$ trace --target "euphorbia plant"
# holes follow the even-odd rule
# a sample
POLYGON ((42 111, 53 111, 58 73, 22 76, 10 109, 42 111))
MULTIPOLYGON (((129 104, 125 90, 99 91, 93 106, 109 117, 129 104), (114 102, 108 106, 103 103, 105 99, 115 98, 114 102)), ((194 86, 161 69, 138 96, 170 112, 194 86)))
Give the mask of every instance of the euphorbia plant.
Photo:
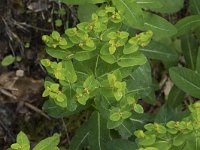
POLYGON ((127 82, 130 78, 131 72, 139 66, 147 63, 146 57, 139 51, 139 47, 145 47, 151 40, 153 33, 150 31, 142 32, 135 35, 130 34, 124 30, 123 18, 115 7, 103 6, 97 10, 97 12, 92 14, 91 21, 79 23, 76 27, 66 29, 64 34, 60 34, 54 30, 50 36, 44 35, 42 38, 47 45, 46 50, 48 54, 57 59, 57 61, 52 61, 48 59, 44 59, 40 62, 44 65, 47 71, 52 78, 46 78, 45 83, 45 90, 43 94, 44 97, 49 97, 49 102, 53 103, 61 108, 65 108, 72 112, 83 105, 90 105, 97 109, 103 117, 107 119, 108 127, 111 128, 119 126, 123 121, 131 116, 133 111, 140 113, 144 113, 141 105, 137 103, 137 94, 127 87, 127 82))
POLYGON ((189 116, 180 121, 170 121, 165 124, 157 123, 152 124, 152 123, 147 124, 144 126, 145 130, 146 131, 140 130, 138 130, 134 132, 135 136, 137 137, 136 140, 137 145, 138 143, 139 150, 161 150, 159 149, 168 150, 174 150, 178 149, 189 150, 198 149, 198 148, 200 144, 199 140, 200 132, 199 134, 200 128, 200 118, 199 120, 200 114, 200 103, 198 102, 189 106, 189 109, 191 113, 189 116))

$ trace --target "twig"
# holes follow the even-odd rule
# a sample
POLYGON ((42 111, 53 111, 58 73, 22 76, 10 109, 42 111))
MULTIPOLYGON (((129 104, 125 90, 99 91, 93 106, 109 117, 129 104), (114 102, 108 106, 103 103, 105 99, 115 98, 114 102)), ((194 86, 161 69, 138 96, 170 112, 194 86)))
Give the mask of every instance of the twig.
POLYGON ((70 144, 70 140, 68 132, 67 126, 64 121, 62 117, 62 121, 64 129, 66 133, 67 139, 68 144, 70 144))
POLYGON ((25 102, 24 105, 34 111, 40 114, 49 120, 50 120, 52 119, 41 110, 38 108, 27 102, 25 102))
POLYGON ((0 92, 5 95, 16 100, 17 99, 16 96, 12 95, 11 93, 6 90, 2 88, 0 88, 0 92))
POLYGON ((53 30, 48 29, 44 29, 44 28, 37 27, 24 23, 20 23, 20 25, 32 28, 38 30, 47 32, 51 32, 53 30))

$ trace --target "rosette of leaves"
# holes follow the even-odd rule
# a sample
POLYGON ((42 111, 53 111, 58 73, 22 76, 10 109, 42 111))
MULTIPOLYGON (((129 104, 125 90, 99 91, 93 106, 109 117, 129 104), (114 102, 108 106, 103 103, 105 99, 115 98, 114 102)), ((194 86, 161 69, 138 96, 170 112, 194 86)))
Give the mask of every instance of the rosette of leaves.
POLYGON ((85 106, 94 106, 107 121, 109 129, 119 126, 123 121, 131 116, 133 111, 139 113, 143 113, 143 109, 141 105, 137 103, 137 94, 130 90, 127 86, 127 80, 131 78, 130 75, 138 66, 144 65, 147 61, 146 57, 139 51, 139 47, 144 47, 151 41, 152 33, 151 31, 141 32, 136 35, 132 35, 127 32, 122 30, 123 22, 123 18, 115 7, 103 6, 93 13, 90 22, 81 22, 75 27, 66 29, 64 34, 53 31, 51 35, 44 35, 42 38, 47 45, 46 50, 49 55, 57 59, 57 62, 46 59, 41 60, 42 65, 44 66, 51 77, 45 80, 45 90, 43 94, 44 97, 49 97, 49 101, 46 102, 44 109, 49 107, 51 105, 56 105, 57 109, 63 109, 72 112, 80 110, 85 106))
POLYGON ((137 138, 136 137, 136 142, 139 146, 138 150, 149 150, 149 149, 153 150, 157 150, 164 149, 164 150, 179 149, 188 150, 199 149, 200 145, 200 137, 199 139, 200 133, 199 135, 200 129, 200 123, 199 125, 200 118, 199 120, 200 114, 200 104, 199 102, 192 104, 189 107, 191 114, 187 117, 180 121, 169 121, 169 122, 165 124, 155 123, 151 123, 144 125, 145 131, 141 130, 138 130, 134 132, 134 133, 137 138))

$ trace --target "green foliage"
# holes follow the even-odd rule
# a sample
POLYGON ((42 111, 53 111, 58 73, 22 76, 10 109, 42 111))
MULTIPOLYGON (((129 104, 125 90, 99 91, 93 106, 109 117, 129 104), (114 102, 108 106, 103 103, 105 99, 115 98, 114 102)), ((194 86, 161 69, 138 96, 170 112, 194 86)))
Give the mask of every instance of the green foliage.
MULTIPOLYGON (((190 114, 186 111, 182 112, 182 103, 186 94, 195 98, 200 98, 200 60, 199 37, 200 29, 199 2, 196 0, 189 0, 189 11, 191 15, 176 21, 176 25, 169 22, 167 17, 183 8, 184 0, 178 0, 98 0, 60 0, 67 4, 78 5, 78 18, 80 22, 77 26, 66 29, 64 33, 54 31, 49 35, 44 35, 42 38, 46 45, 46 51, 53 59, 41 59, 41 64, 45 67, 49 75, 45 80, 45 89, 42 96, 50 98, 44 104, 43 109, 50 115, 56 118, 67 117, 83 110, 90 112, 91 116, 86 121, 77 131, 69 147, 72 150, 86 149, 96 150, 125 149, 154 150, 199 149, 199 103, 189 105, 190 114), (169 70, 169 75, 174 84, 168 95, 165 95, 166 101, 165 103, 156 114, 148 114, 140 103, 139 99, 143 99, 146 103, 155 105, 159 96, 155 97, 155 91, 160 88, 151 75, 152 73, 150 64, 152 59, 158 60, 164 64, 165 68, 169 70), (178 67, 181 63, 185 67, 178 67)), ((57 19, 57 26, 62 25, 57 19)), ((59 142, 55 142, 55 147, 59 142)))
MULTIPOLYGON (((56 146, 59 144, 60 136, 60 135, 56 133, 51 137, 49 137, 39 142, 33 149, 34 150, 58 150, 60 149, 56 146)), ((30 143, 28 138, 24 132, 23 134, 22 130, 17 136, 17 138, 16 143, 12 144, 10 148, 7 150, 30 150, 30 143)))
POLYGON ((175 26, 176 26, 177 30, 178 30, 177 34, 178 36, 183 35, 190 32, 197 30, 197 29, 200 25, 200 16, 198 15, 193 15, 186 17, 178 21, 175 26))
POLYGON ((177 12, 182 8, 183 8, 184 2, 184 0, 175 0, 177 1, 170 0, 164 1, 166 0, 152 0, 155 4, 159 6, 158 2, 156 1, 160 1, 159 2, 162 7, 157 7, 159 8, 150 9, 156 12, 165 13, 171 13, 169 14, 177 12))
POLYGON ((173 81, 175 84, 177 86, 184 91, 189 94, 197 98, 200 98, 200 74, 197 73, 189 69, 185 68, 173 67, 175 68, 170 68, 170 76, 173 81))
POLYGON ((107 141, 109 141, 111 137, 110 136, 109 130, 106 127, 106 120, 103 118, 101 116, 98 112, 94 112, 91 116, 89 120, 82 125, 77 131, 77 133, 72 140, 70 147, 70 150, 78 150, 82 148, 83 148, 85 142, 89 142, 88 143, 91 148, 92 149, 97 150, 101 150, 105 149, 107 141))
POLYGON ((77 5, 88 3, 94 4, 101 3, 105 2, 107 0, 62 0, 60 1, 66 4, 70 4, 77 5))
POLYGON ((15 57, 14 57, 11 55, 6 55, 8 56, 4 57, 1 63, 2 66, 6 66, 10 65, 15 61, 15 57))
POLYGON ((54 30, 50 36, 46 35, 42 37, 47 46, 47 53, 53 57, 60 59, 57 63, 48 59, 41 60, 42 65, 47 69, 48 73, 58 81, 58 82, 48 79, 45 80, 45 90, 42 95, 45 97, 49 97, 49 101, 51 101, 60 107, 60 109, 65 108, 69 111, 74 111, 83 105, 90 105, 94 103, 95 107, 101 110, 106 108, 108 110, 104 117, 107 118, 108 126, 113 127, 119 126, 123 121, 131 116, 133 111, 139 113, 143 113, 143 109, 141 105, 137 104, 137 100, 135 98, 137 93, 132 93, 131 89, 127 88, 127 84, 126 80, 133 80, 130 76, 132 71, 139 66, 145 64, 147 61, 146 57, 139 51, 139 47, 144 47, 148 45, 153 35, 151 31, 142 32, 134 36, 121 29, 123 22, 122 16, 118 12, 115 7, 103 6, 93 13, 90 21, 79 23, 77 27, 66 29, 63 35, 54 30), (108 106, 97 106, 96 103, 100 103, 106 100, 111 104, 108 106), (102 67, 109 68, 104 70, 102 67))
POLYGON ((20 132, 17 136, 17 138, 16 143, 12 144, 11 146, 11 150, 30 150, 30 143, 27 136, 22 132, 20 132))
POLYGON ((190 149, 198 149, 200 145, 198 135, 199 137, 199 133, 200 127, 199 122, 200 108, 199 110, 200 103, 198 102, 189 106, 189 109, 191 113, 188 117, 185 118, 180 121, 170 121, 165 124, 155 123, 151 123, 147 124, 144 126, 145 130, 138 130, 134 132, 134 134, 137 138, 136 137, 136 142, 139 146, 138 150, 144 150, 153 149, 158 150, 162 149, 166 150, 177 149, 185 149, 183 150, 190 149))

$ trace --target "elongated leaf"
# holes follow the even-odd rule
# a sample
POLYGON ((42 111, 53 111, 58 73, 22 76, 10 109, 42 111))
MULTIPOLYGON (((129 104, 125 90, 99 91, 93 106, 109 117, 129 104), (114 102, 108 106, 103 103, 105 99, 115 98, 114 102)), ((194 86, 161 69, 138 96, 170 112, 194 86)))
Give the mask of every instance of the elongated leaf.
POLYGON ((143 48, 140 48, 141 51, 149 58, 155 59, 163 61, 176 61, 178 59, 178 55, 177 54, 174 50, 167 46, 163 44, 158 42, 152 41, 149 45, 143 48))
POLYGON ((86 144, 87 141, 92 150, 105 150, 106 148, 106 144, 110 139, 109 131, 106 126, 106 121, 102 118, 98 112, 94 112, 88 121, 85 123, 77 130, 76 134, 72 140, 70 147, 70 150, 80 150, 83 146, 84 142, 86 144))
POLYGON ((189 0, 189 10, 191 14, 196 15, 194 14, 199 15, 200 15, 200 1, 198 0, 189 0))
POLYGON ((106 144, 110 139, 109 130, 107 129, 106 120, 105 120, 101 117, 99 113, 95 112, 91 117, 91 121, 90 132, 88 139, 89 139, 89 144, 92 150, 102 150, 106 149, 106 144))
POLYGON ((175 27, 169 22, 163 18, 157 15, 150 13, 146 13, 148 12, 144 13, 144 27, 146 30, 150 30, 153 31, 154 35, 158 36, 159 37, 170 37, 176 34, 177 31, 175 27))
POLYGON ((57 134, 55 134, 51 137, 45 139, 39 142, 33 149, 34 150, 48 150, 52 149, 52 150, 56 149, 56 148, 59 143, 60 139, 60 135, 56 133, 57 134))
POLYGON ((195 29, 200 27, 200 15, 191 15, 193 16, 189 16, 182 19, 177 22, 176 25, 175 25, 178 31, 176 35, 179 36, 195 30, 195 29))
POLYGON ((199 47, 198 52, 196 64, 196 70, 200 75, 200 49, 199 47))
POLYGON ((183 8, 184 4, 184 0, 159 0, 160 2, 161 4, 162 2, 163 7, 159 8, 152 9, 153 11, 163 13, 167 13, 169 14, 177 12, 182 8, 183 8))
POLYGON ((116 7, 121 13, 125 19, 125 20, 129 26, 138 28, 142 28, 140 27, 143 26, 143 22, 142 11, 141 9, 134 0, 112 0, 113 3, 116 7))
POLYGON ((59 0, 62 2, 66 4, 77 5, 89 3, 93 4, 102 3, 106 1, 104 0, 59 0))
POLYGON ((181 90, 175 86, 174 85, 170 91, 167 101, 167 104, 173 108, 177 107, 178 106, 183 102, 185 95, 185 93, 181 90))
POLYGON ((131 135, 132 137, 132 131, 136 130, 135 129, 135 128, 130 120, 126 120, 118 127, 117 128, 117 129, 119 133, 122 137, 124 139, 128 139, 131 135))
POLYGON ((173 67, 172 69, 171 67, 169 71, 170 75, 170 76, 175 85, 181 89, 185 92, 196 98, 200 98, 200 75, 193 71, 189 69, 185 68, 173 67))
POLYGON ((159 8, 160 8, 164 5, 159 1, 161 0, 136 0, 136 2, 141 8, 150 9, 150 10, 152 9, 159 8))
POLYGON ((166 123, 172 120, 180 120, 188 115, 188 112, 184 112, 180 109, 176 108, 178 109, 174 109, 170 107, 167 105, 163 105, 160 109, 156 114, 156 117, 153 119, 155 119, 154 121, 158 123, 166 123))
POLYGON ((139 98, 143 98, 147 96, 151 91, 152 89, 151 90, 152 82, 151 73, 151 69, 149 64, 147 61, 147 63, 139 67, 130 75, 131 77, 127 82, 127 87, 129 92, 131 93, 134 92, 132 93, 137 93, 139 98))
POLYGON ((188 67, 194 70, 195 68, 197 56, 198 48, 198 43, 194 37, 190 35, 187 35, 183 37, 181 43, 181 45, 184 57, 185 57, 187 67, 188 67))
POLYGON ((133 150, 137 149, 137 147, 136 143, 130 142, 132 141, 124 140, 113 140, 109 142, 107 146, 107 150, 133 150))
POLYGON ((90 133, 89 129, 90 125, 89 127, 89 122, 84 123, 78 130, 77 130, 75 135, 72 140, 70 144, 70 150, 81 150, 81 148, 85 145, 88 140, 88 137, 90 133))
MULTIPOLYGON (((87 108, 89 106, 87 105, 86 105, 82 106, 84 105, 79 106, 72 111, 69 111, 67 107, 65 108, 60 107, 53 102, 55 101, 48 100, 47 102, 46 100, 43 106, 43 110, 49 114, 47 115, 53 116, 51 117, 57 118, 68 117, 81 111, 87 108)), ((74 100, 73 98, 72 100, 74 100)))
POLYGON ((69 51, 58 48, 56 49, 47 47, 46 50, 47 53, 51 56, 55 58, 61 59, 65 59, 69 57, 71 55, 72 55, 70 51, 69 53, 69 51))
POLYGON ((188 138, 184 147, 183 150, 199 150, 200 148, 200 137, 199 139, 198 135, 195 135, 191 136, 188 138))
POLYGON ((118 59, 118 62, 117 62, 119 66, 124 67, 128 67, 133 66, 142 65, 146 63, 146 57, 141 53, 136 52, 136 53, 131 54, 127 55, 124 55, 118 59))

